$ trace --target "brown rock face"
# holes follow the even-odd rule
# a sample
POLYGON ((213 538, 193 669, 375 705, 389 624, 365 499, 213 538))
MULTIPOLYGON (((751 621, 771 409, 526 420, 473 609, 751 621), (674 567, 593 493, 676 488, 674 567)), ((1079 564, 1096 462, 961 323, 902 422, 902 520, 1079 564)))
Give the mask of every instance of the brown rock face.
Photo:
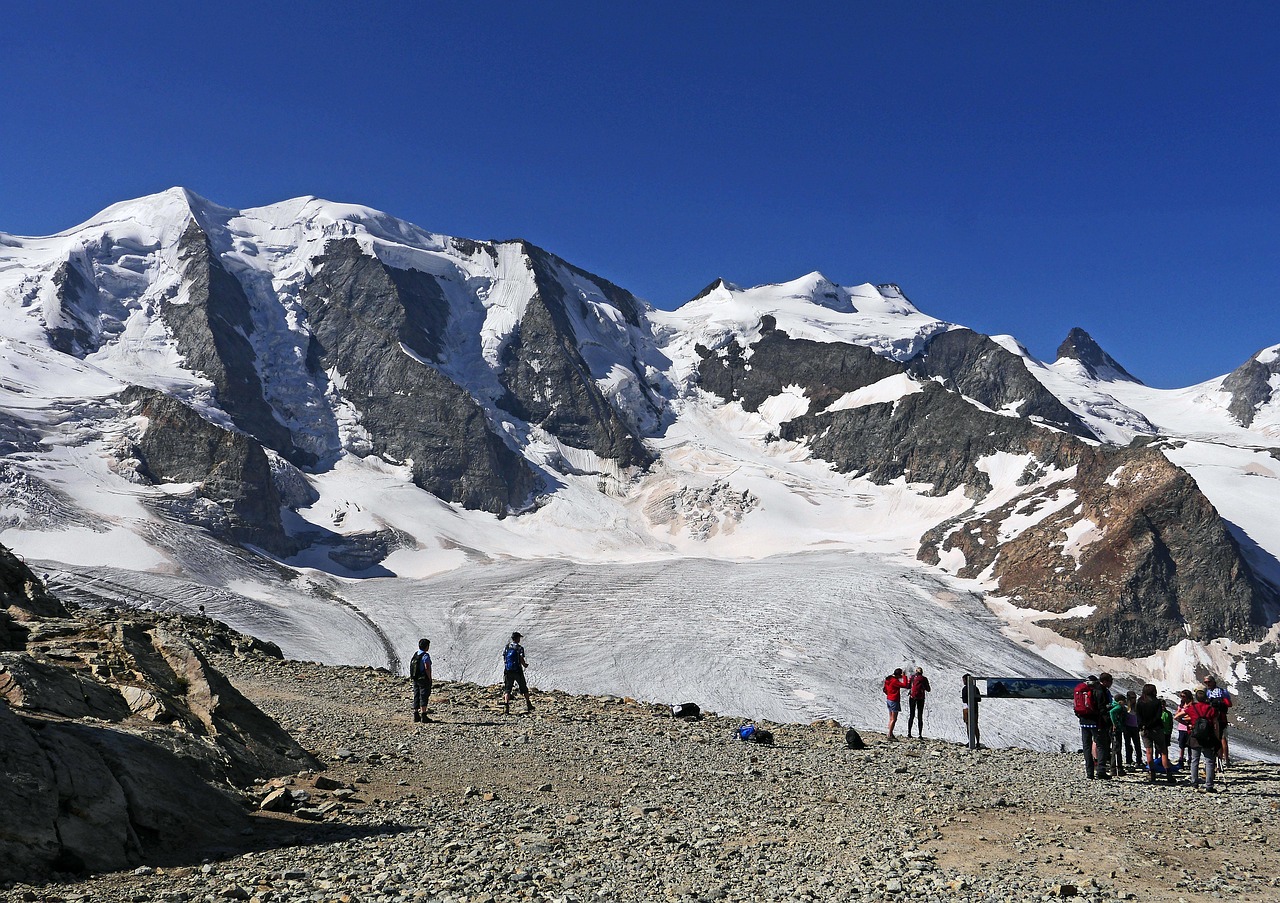
POLYGON ((1083 643, 1090 651, 1121 656, 1146 655, 1189 637, 1202 640, 1223 636, 1244 639, 1260 636, 1267 590, 1250 571, 1226 525, 1189 475, 1155 450, 1084 446, 1080 451, 1075 475, 1020 497, 995 511, 943 525, 926 536, 921 557, 936 559, 939 550, 959 549, 966 557, 961 576, 975 576, 992 565, 1001 593, 1035 609, 1063 613, 1079 606, 1092 606, 1091 615, 1054 622, 1054 629, 1083 643), (1000 527, 1012 515, 1030 516, 1043 505, 1055 505, 1066 493, 1075 495, 1072 501, 1010 539, 999 541, 1000 527))

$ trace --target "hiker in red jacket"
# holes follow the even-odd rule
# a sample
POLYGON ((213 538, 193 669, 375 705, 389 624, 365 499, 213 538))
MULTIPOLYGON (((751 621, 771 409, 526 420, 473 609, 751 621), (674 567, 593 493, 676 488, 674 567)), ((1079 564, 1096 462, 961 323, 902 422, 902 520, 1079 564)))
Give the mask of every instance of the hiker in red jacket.
POLYGON ((923 712, 925 701, 925 694, 932 691, 928 680, 924 675, 922 668, 917 667, 909 680, 908 701, 909 705, 908 738, 912 737, 912 725, 918 718, 918 737, 923 739, 923 712))
POLYGON ((893 674, 885 678, 883 689, 886 696, 889 720, 887 739, 891 741, 896 740, 894 730, 898 716, 901 710, 900 699, 901 690, 909 687, 911 682, 904 674, 903 669, 897 668, 893 674))

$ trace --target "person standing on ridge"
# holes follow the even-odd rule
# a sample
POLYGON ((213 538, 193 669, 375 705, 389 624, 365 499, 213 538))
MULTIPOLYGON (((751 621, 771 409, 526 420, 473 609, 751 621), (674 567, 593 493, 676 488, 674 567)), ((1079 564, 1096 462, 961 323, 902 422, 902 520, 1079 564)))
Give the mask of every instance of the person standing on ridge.
POLYGON ((1207 675, 1203 680, 1207 702, 1214 707, 1218 714, 1218 730, 1221 746, 1220 757, 1224 765, 1229 765, 1229 755, 1227 729, 1228 725, 1228 710, 1232 704, 1231 696, 1225 688, 1217 685, 1216 680, 1212 675, 1207 675))
POLYGON ((1206 779, 1205 790, 1209 793, 1215 792, 1216 761, 1221 747, 1221 738, 1218 732, 1218 712, 1208 700, 1205 689, 1198 689, 1195 693, 1194 702, 1184 709, 1182 717, 1189 728, 1190 762, 1189 768, 1193 787, 1198 789, 1200 784, 1199 766, 1202 753, 1205 760, 1206 779))
POLYGON ((1173 720, 1163 700, 1159 699, 1155 685, 1148 683, 1143 686, 1142 695, 1138 697, 1134 706, 1134 713, 1138 718, 1145 755, 1149 782, 1154 782, 1156 762, 1160 761, 1168 784, 1175 783, 1169 755, 1169 745, 1173 728, 1173 720))
POLYGON ((897 668, 892 674, 885 678, 883 688, 886 698, 889 717, 887 739, 893 741, 897 739, 894 734, 895 725, 901 709, 900 698, 901 690, 910 686, 910 681, 904 674, 903 669, 897 668))
POLYGON ((1111 746, 1113 771, 1114 775, 1121 776, 1125 774, 1122 741, 1125 723, 1129 715, 1127 697, 1123 694, 1118 694, 1113 699, 1107 711, 1113 742, 1111 746))
POLYGON ((1128 713, 1123 728, 1125 762, 1126 766, 1141 766, 1143 761, 1143 749, 1141 745, 1140 724, 1136 709, 1138 698, 1136 691, 1130 690, 1126 695, 1128 713))
POLYGON ((413 684, 414 722, 428 722, 429 703, 432 687, 432 664, 429 652, 430 640, 425 637, 419 640, 418 649, 410 659, 409 674, 413 684))
POLYGON ((1103 724, 1108 722, 1103 700, 1104 691, 1097 676, 1090 675, 1075 687, 1073 693, 1073 710, 1079 722, 1087 779, 1109 779, 1108 769, 1109 747, 1096 740, 1103 724))
MULTIPOLYGON (((967 732, 969 728, 970 715, 969 700, 969 685, 970 675, 966 673, 962 676, 960 696, 963 704, 963 719, 967 732)), ((975 717, 972 729, 974 742, 980 746, 980 732, 975 711, 975 717)), ((982 695, 975 684, 974 689, 975 701, 980 701, 982 695)))
POLYGON ((504 714, 510 714, 510 705, 513 686, 518 686, 526 702, 526 712, 531 712, 533 708, 524 672, 527 662, 524 649, 521 644, 522 634, 518 632, 513 632, 510 641, 506 646, 503 653, 504 672, 503 670, 504 714))
POLYGON ((925 694, 932 691, 928 680, 924 675, 922 668, 917 667, 910 679, 908 692, 909 714, 907 738, 912 736, 912 721, 918 721, 918 737, 923 739, 923 713, 925 701, 925 694))
POLYGON ((1175 728, 1178 738, 1179 751, 1178 768, 1182 768, 1187 760, 1187 753, 1189 746, 1189 728, 1183 716, 1188 708, 1194 701, 1194 696, 1190 690, 1182 690, 1179 695, 1178 704, 1174 713, 1175 728))

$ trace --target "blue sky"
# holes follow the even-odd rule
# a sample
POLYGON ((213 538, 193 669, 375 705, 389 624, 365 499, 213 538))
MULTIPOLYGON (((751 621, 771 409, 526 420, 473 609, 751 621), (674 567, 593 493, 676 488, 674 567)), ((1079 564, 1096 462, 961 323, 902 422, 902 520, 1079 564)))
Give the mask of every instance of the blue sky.
POLYGON ((817 269, 839 283, 897 282, 923 310, 991 334, 1012 333, 1048 360, 1071 326, 1083 326, 1132 372, 1156 386, 1186 385, 1231 370, 1260 347, 1280 342, 1280 53, 1280 4, 1098 3, 609 4, 220 3, 11 4, 0 38, 0 231, 42 235, 75 225, 110 203, 180 184, 229 207, 249 207, 307 193, 380 208, 431 230, 475 238, 526 238, 665 307, 675 307, 718 276, 742 284, 783 281, 817 269))

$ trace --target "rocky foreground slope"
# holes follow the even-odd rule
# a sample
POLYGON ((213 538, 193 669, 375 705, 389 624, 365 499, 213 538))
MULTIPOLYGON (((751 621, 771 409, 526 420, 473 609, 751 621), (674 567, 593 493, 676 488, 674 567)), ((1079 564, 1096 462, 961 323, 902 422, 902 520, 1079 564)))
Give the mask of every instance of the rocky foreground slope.
POLYGON ((897 741, 871 735, 866 751, 846 750, 838 724, 774 725, 777 745, 766 748, 736 740, 738 721, 712 716, 691 723, 666 717, 660 707, 618 698, 536 694, 533 714, 503 717, 497 688, 450 683, 437 687, 431 724, 411 722, 404 679, 373 669, 340 668, 227 652, 211 654, 211 662, 322 760, 326 768, 253 785, 249 795, 260 809, 231 843, 203 844, 149 859, 135 870, 0 890, 10 900, 496 901, 501 900, 993 900, 1062 898, 1163 900, 1264 899, 1277 892, 1277 777, 1273 768, 1242 763, 1226 772, 1225 792, 1212 797, 1127 777, 1105 783, 1083 781, 1077 755, 1000 750, 971 751, 940 741, 897 741))

